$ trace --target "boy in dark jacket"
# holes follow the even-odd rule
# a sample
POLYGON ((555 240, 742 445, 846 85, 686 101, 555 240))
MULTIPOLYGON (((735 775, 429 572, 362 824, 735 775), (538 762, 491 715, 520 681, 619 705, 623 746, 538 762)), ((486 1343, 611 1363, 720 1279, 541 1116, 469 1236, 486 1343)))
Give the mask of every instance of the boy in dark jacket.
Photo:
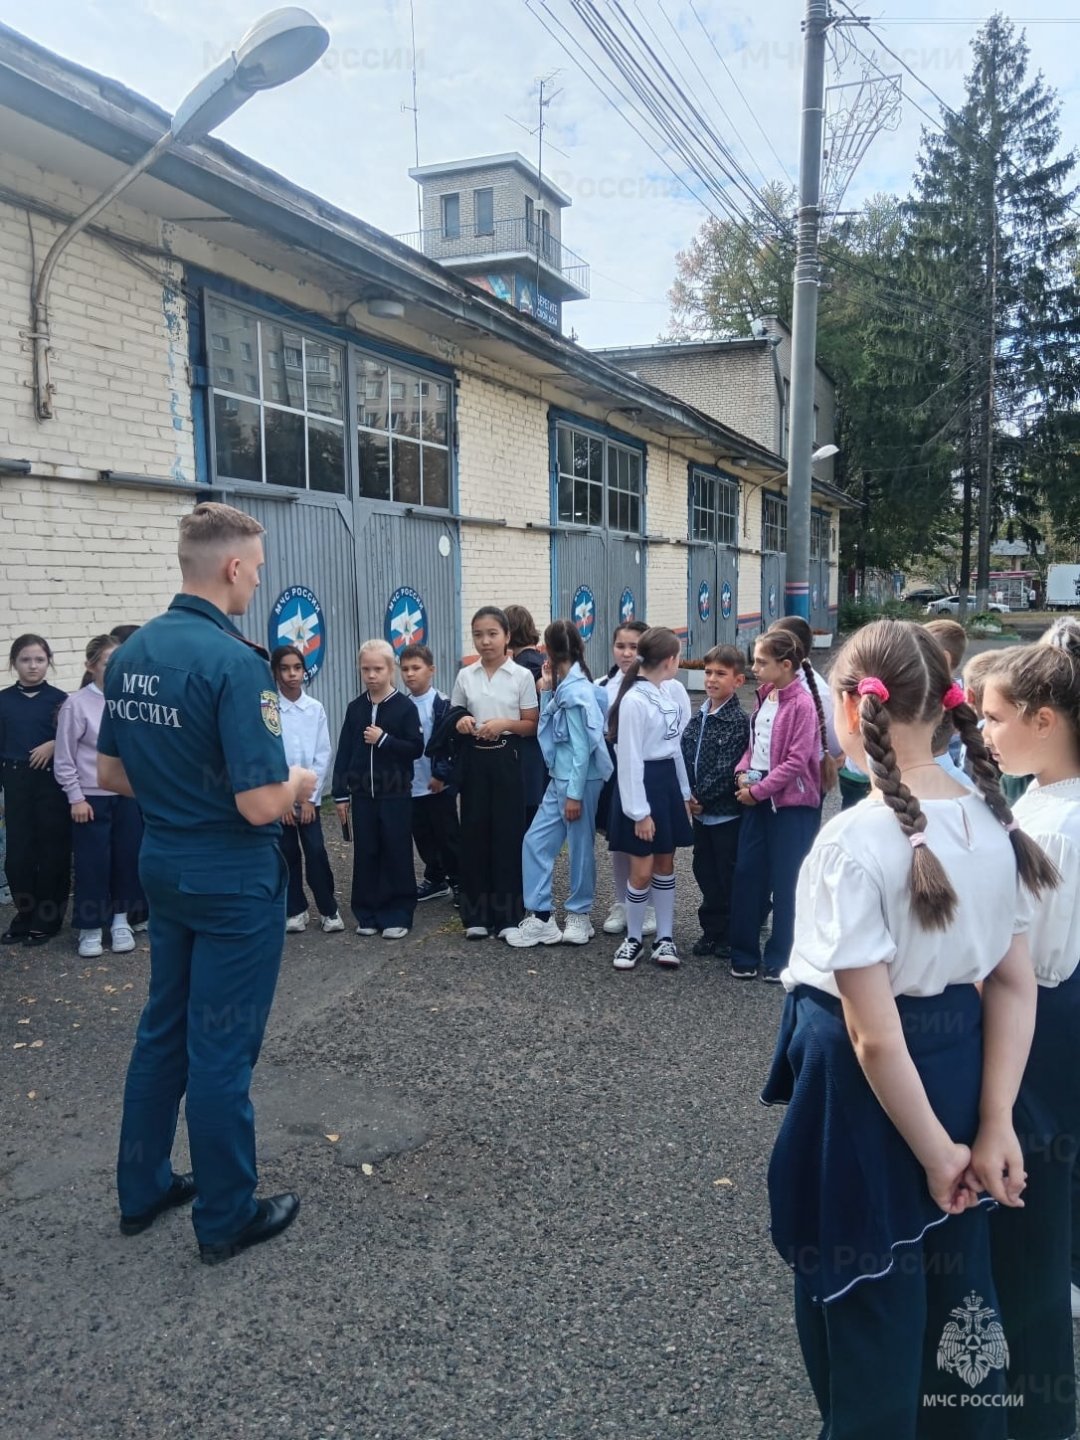
POLYGON ((392 647, 383 640, 368 640, 359 650, 359 669, 364 692, 348 706, 340 735, 332 784, 338 817, 344 827, 351 820, 354 852, 351 906, 359 935, 404 939, 411 927, 416 901, 416 887, 412 853, 411 820, 413 767, 424 748, 418 712, 408 697, 395 690, 395 657, 392 647))
POLYGON ((460 839, 456 789, 453 784, 453 764, 447 755, 428 760, 427 748, 450 708, 449 699, 434 688, 435 662, 431 650, 424 644, 408 644, 400 651, 399 660, 402 680, 419 715, 426 753, 414 765, 412 789, 412 837, 421 860, 425 865, 424 878, 415 893, 418 902, 457 893, 460 839))
POLYGON ((745 678, 743 657, 735 646, 724 645, 709 650, 704 659, 705 702, 689 723, 680 740, 692 792, 690 804, 694 833, 693 871, 703 898, 698 914, 703 934, 693 947, 693 955, 730 957, 728 940, 734 868, 737 851, 741 811, 735 796, 735 767, 749 744, 750 722, 736 695, 745 678))

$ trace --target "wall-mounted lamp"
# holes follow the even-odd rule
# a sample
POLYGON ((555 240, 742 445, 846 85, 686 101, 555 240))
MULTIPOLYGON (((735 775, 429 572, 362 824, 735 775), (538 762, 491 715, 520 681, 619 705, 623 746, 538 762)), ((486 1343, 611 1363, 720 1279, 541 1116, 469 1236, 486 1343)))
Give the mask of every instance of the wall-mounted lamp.
POLYGON ((365 301, 365 309, 370 317, 385 320, 402 320, 405 316, 405 306, 400 300, 387 298, 375 298, 365 301))

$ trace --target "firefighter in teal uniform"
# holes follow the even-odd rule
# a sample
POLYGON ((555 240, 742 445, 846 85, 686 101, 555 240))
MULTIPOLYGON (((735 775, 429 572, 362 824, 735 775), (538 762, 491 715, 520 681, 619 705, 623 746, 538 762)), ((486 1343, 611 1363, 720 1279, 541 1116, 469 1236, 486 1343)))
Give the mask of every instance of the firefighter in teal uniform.
POLYGON ((298 1211, 299 1199, 291 1193, 257 1201, 254 1120, 248 1089, 274 994, 284 937, 286 869, 278 847, 281 813, 313 794, 315 775, 285 762, 276 688, 264 653, 241 636, 229 617, 244 614, 259 582, 263 528, 250 517, 222 504, 201 504, 181 522, 179 552, 183 587, 166 612, 139 629, 114 656, 105 679, 106 707, 99 738, 99 776, 104 787, 136 795, 146 822, 139 869, 150 907, 151 977, 127 1076, 117 1171, 122 1233, 141 1233, 164 1211, 194 1199, 193 1222, 203 1262, 216 1263, 285 1229, 298 1211), (181 1099, 184 1093, 193 1175, 175 1175, 170 1159, 181 1099))

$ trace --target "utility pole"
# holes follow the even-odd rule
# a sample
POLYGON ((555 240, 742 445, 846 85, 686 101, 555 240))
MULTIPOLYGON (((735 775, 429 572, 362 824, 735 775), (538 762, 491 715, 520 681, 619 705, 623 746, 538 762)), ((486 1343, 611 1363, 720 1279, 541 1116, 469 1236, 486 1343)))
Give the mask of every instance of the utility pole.
POLYGON ((807 0, 804 24, 804 51, 797 242, 794 282, 788 461, 788 508, 785 613, 810 619, 810 532, 812 481, 813 413, 816 368, 817 311, 820 282, 819 235, 821 216, 821 179, 824 123, 825 39, 829 25, 828 0, 807 0))

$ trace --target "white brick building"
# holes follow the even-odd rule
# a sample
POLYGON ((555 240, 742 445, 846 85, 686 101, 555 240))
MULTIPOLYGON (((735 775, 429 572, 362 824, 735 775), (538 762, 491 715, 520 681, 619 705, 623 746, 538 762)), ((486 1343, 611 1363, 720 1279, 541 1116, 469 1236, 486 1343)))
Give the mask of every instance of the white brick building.
MULTIPOLYGON (((35 418, 29 316, 35 273, 54 236, 167 128, 169 117, 143 99, 0 29, 0 511, 5 534, 0 576, 11 634, 38 630, 55 646, 60 684, 75 686, 86 639, 119 622, 141 622, 165 606, 177 587, 176 522, 201 497, 223 497, 256 515, 267 527, 267 570, 246 629, 264 642, 275 637, 273 605, 292 586, 319 597, 324 662, 311 687, 337 718, 355 690, 355 648, 362 638, 422 626, 437 656, 443 687, 470 646, 469 617, 481 603, 525 603, 540 624, 577 606, 596 669, 605 667, 612 624, 627 610, 683 632, 694 654, 721 638, 750 638, 768 619, 771 573, 762 555, 762 499, 784 467, 776 448, 605 362, 407 247, 213 142, 168 154, 62 254, 51 287, 49 372, 55 417, 35 418)), ((840 496, 824 485, 829 595, 834 601, 840 496)))

